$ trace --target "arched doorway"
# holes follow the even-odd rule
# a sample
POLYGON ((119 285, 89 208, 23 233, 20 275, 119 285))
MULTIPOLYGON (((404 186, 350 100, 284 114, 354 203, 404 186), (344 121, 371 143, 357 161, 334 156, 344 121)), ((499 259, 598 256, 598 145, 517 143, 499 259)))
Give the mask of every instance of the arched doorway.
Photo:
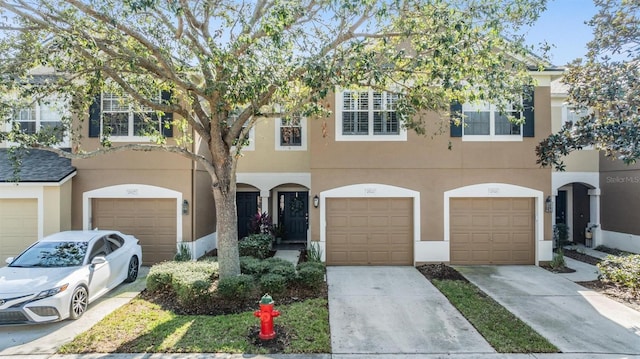
POLYGON ((586 233, 588 229, 593 229, 595 224, 599 223, 598 214, 594 212, 598 206, 593 204, 598 200, 597 195, 597 191, 594 191, 594 187, 588 184, 580 182, 573 182, 559 187, 557 191, 555 203, 555 224, 565 224, 568 228, 568 240, 576 244, 581 244, 591 248, 594 244, 592 240, 594 238, 586 233))

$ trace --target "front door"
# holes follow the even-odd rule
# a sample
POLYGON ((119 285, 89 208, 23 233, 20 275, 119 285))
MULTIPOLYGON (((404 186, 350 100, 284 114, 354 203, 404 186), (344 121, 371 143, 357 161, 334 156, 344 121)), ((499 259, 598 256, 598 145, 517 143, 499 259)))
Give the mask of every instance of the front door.
POLYGON ((279 192, 278 196, 279 204, 278 215, 280 225, 284 225, 284 235, 283 240, 290 242, 306 242, 307 238, 308 218, 308 191, 302 191, 300 192, 279 192))
POLYGON ((238 221, 237 220, 238 238, 240 239, 246 237, 249 231, 249 225, 252 219, 258 212, 258 202, 259 192, 236 192, 237 215, 238 221))
POLYGON ((556 199, 556 219, 555 224, 567 224, 567 191, 563 190, 559 190, 556 199))

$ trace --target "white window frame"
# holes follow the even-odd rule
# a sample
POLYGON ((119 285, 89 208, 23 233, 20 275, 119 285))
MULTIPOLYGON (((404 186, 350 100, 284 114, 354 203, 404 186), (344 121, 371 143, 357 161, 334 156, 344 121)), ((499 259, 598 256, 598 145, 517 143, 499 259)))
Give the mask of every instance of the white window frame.
MULTIPOLYGON (((565 103, 562 106, 562 110, 561 127, 571 120, 574 124, 571 128, 575 128, 575 123, 578 119, 587 115, 591 114, 591 110, 587 110, 582 116, 572 108, 572 107, 565 103)), ((594 146, 592 145, 582 147, 583 150, 593 150, 594 146)))
MULTIPOLYGON (((38 133, 42 127, 41 122, 59 122, 62 127, 64 125, 61 120, 63 116, 68 116, 69 114, 67 110, 68 108, 66 101, 55 98, 47 98, 44 102, 50 102, 51 105, 42 104, 39 100, 29 106, 22 106, 15 109, 19 112, 27 109, 34 114, 34 119, 27 121, 21 121, 13 117, 12 121, 21 123, 25 122, 34 122, 36 133, 38 133), (56 112, 60 115, 58 121, 42 121, 42 110, 47 107, 51 109, 52 107, 60 111, 56 112)), ((55 145, 58 148, 66 148, 70 147, 70 137, 68 134, 68 129, 65 128, 65 132, 61 142, 55 145)), ((11 130, 11 123, 7 123, 7 130, 11 130)))
MULTIPOLYGON (((247 139, 249 143, 241 148, 241 152, 246 151, 254 151, 255 149, 255 128, 257 124, 257 120, 249 131, 248 138, 249 139, 247 139)), ((234 123, 237 119, 238 118, 239 110, 238 112, 234 112, 230 113, 228 123, 230 124, 234 123)), ((236 146, 232 146, 232 152, 235 152, 236 148, 236 146)), ((245 127, 247 126, 243 126, 243 131, 245 127)))
MULTIPOLYGON (((307 151, 307 118, 299 116, 300 123, 299 124, 301 140, 301 145, 281 145, 281 129, 283 126, 283 118, 276 118, 274 127, 275 129, 275 151, 307 151)), ((292 126, 284 124, 284 127, 290 127, 292 126)))
MULTIPOLYGON (((463 115, 462 138, 463 141, 474 142, 486 142, 490 141, 497 142, 514 142, 523 141, 523 127, 521 123, 520 128, 520 134, 504 135, 499 135, 495 134, 496 128, 495 122, 496 120, 495 115, 498 110, 496 105, 486 102, 479 102, 477 103, 466 103, 462 105, 462 114, 470 112, 478 111, 479 108, 483 108, 482 112, 488 112, 483 109, 488 109, 489 115, 489 135, 484 135, 466 134, 465 119, 463 115)), ((520 118, 523 118, 523 112, 520 112, 520 118)))
MULTIPOLYGON (((101 136, 104 136, 105 123, 104 116, 105 113, 127 113, 128 119, 128 133, 126 136, 122 136, 110 134, 109 139, 113 142, 144 142, 152 140, 150 136, 139 136, 135 135, 135 113, 144 113, 150 116, 154 114, 156 111, 150 108, 142 107, 135 110, 133 105, 128 103, 127 95, 118 95, 102 92, 100 98, 100 132, 101 136), (105 95, 114 96, 108 100, 110 100, 117 104, 119 108, 116 110, 105 110, 104 107, 105 95)), ((162 134, 161 121, 161 117, 158 115, 158 131, 162 134)), ((161 103, 161 92, 158 90, 157 103, 161 103)))
MULTIPOLYGON (((357 90, 342 89, 336 91, 335 98, 336 105, 335 118, 335 135, 336 141, 407 141, 407 130, 398 118, 398 134, 374 134, 374 118, 373 113, 380 111, 373 108, 373 96, 374 92, 381 92, 383 95, 383 106, 386 105, 385 97, 388 92, 384 91, 375 91, 371 89, 359 91, 357 90), (342 129, 343 123, 344 93, 347 92, 353 92, 368 93, 368 135, 355 135, 343 134, 342 129)), ((385 109, 382 111, 389 111, 385 109)))

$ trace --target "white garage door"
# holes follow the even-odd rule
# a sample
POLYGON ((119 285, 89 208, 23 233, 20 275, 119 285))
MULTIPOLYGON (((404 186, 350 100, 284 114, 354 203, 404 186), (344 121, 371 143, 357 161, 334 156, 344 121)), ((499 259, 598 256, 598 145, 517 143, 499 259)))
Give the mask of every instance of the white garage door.
POLYGON ((92 224, 93 228, 118 230, 126 234, 131 234, 140 240, 143 254, 143 264, 149 265, 163 261, 173 259, 176 252, 177 235, 176 226, 176 199, 92 199, 92 224))
POLYGON ((38 239, 37 199, 0 199, 0 266, 4 266, 6 258, 15 256, 38 239))

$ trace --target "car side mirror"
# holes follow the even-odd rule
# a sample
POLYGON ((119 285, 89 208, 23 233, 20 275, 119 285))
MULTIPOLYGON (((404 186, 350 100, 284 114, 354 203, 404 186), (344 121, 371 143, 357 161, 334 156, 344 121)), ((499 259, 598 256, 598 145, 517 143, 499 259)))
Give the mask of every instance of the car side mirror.
POLYGON ((15 257, 10 257, 5 260, 6 264, 11 264, 13 262, 14 258, 15 257))
POLYGON ((106 257, 101 255, 95 257, 91 260, 91 264, 94 265, 101 264, 107 262, 106 257))

